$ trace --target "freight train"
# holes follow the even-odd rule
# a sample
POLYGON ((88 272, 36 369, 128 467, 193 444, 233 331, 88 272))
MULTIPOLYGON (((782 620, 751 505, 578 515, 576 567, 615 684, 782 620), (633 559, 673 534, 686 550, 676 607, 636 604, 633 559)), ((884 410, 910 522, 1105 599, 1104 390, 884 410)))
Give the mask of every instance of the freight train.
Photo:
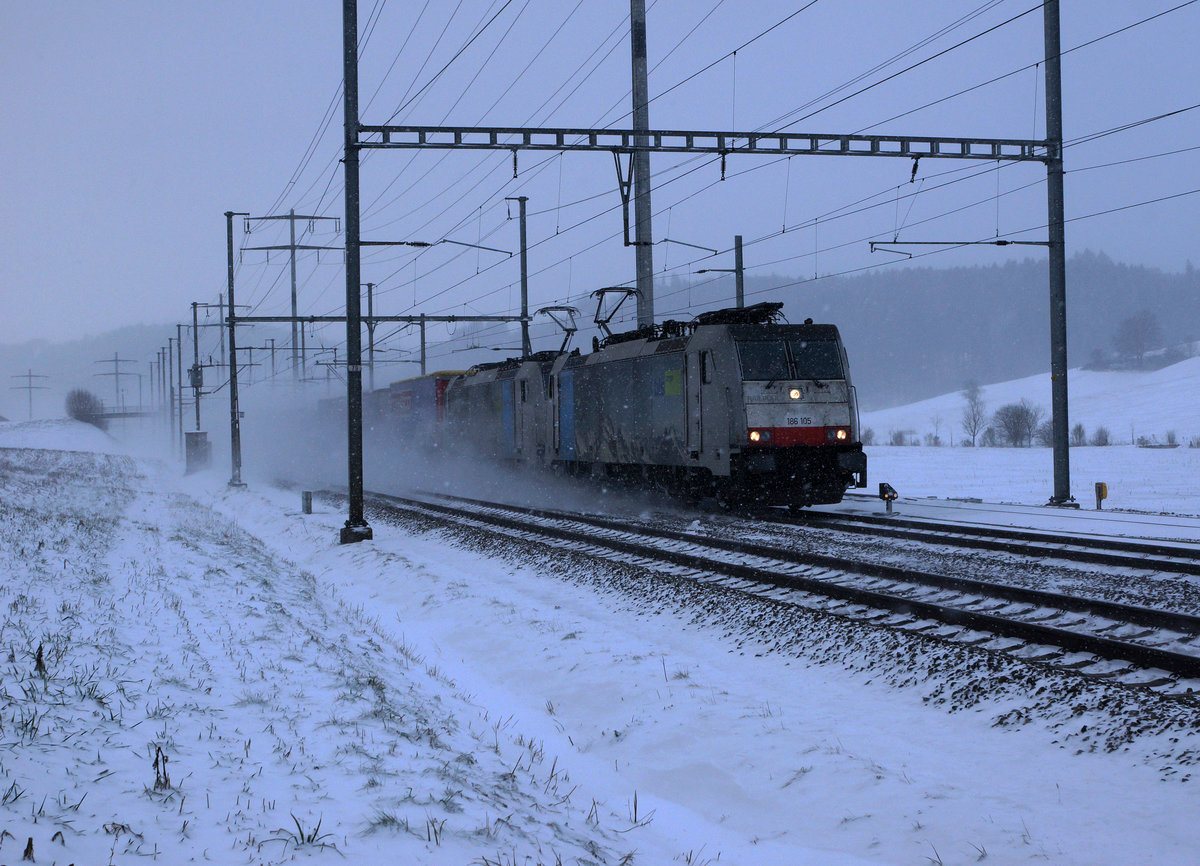
POLYGON ((834 325, 781 323, 781 303, 768 303, 702 313, 689 322, 672 321, 595 341, 591 353, 554 351, 477 366, 466 372, 438 373, 398 382, 364 396, 364 422, 370 448, 419 444, 449 455, 462 453, 510 464, 661 488, 692 501, 709 496, 731 505, 749 502, 797 507, 840 502, 848 487, 866 487, 866 460, 859 435, 857 402, 842 341, 834 325))

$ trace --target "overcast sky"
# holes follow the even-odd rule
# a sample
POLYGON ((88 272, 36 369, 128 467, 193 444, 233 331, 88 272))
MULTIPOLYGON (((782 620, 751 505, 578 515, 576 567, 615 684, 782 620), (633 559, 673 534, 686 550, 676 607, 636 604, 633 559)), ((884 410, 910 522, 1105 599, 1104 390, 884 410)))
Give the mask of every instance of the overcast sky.
MULTIPOLYGON (((332 0, 206 0, 202 2, 74 2, 2 0, 0 221, 4 239, 0 341, 70 338, 135 323, 173 323, 225 290, 225 210, 341 216, 341 4, 332 0)), ((1045 135, 1041 68, 1043 15, 1034 0, 812 2, 772 0, 648 0, 651 126, 662 129, 760 129, 1032 138, 1045 135), (979 38, 857 95, 851 94, 974 36, 979 38), (920 107, 998 76, 1001 80, 924 109, 920 107)), ((749 273, 794 278, 849 272, 896 258, 868 250, 867 239, 960 240, 1045 237, 1045 173, 1041 165, 922 160, 914 184, 907 159, 730 157, 722 183, 719 159, 654 156, 655 268, 663 281, 706 267, 732 267, 731 237, 744 234, 749 273), (666 238, 722 251, 701 261, 704 252, 666 238)), ((628 4, 620 0, 360 0, 362 121, 372 123, 591 127, 629 125, 628 4)), ((368 153, 363 164, 363 238, 385 240, 455 240, 515 251, 519 235, 505 196, 528 195, 532 306, 584 301, 591 289, 632 280, 635 257, 623 246, 613 158, 606 154, 521 153, 516 180, 508 153, 425 151, 368 153)), ((1065 136, 1070 141, 1199 103, 1200 2, 1064 56, 1065 136)), ((1200 139, 1200 109, 1067 148, 1067 213, 1074 218, 1200 189, 1200 139)), ((377 282, 378 313, 516 312, 517 258, 449 244, 424 250, 377 248, 364 258, 363 280, 377 282)), ((1068 251, 1103 250, 1117 260, 1176 270, 1197 261, 1200 195, 1070 222, 1068 251)), ((1178 5, 1182 0, 1063 0, 1062 45, 1070 49, 1178 5)), ((245 253, 238 262, 239 295, 262 313, 286 313, 288 276, 284 254, 245 253)), ((305 253, 299 262, 301 310, 335 314, 345 287, 340 253, 305 253)), ((1038 248, 977 246, 923 256, 920 265, 984 264, 1042 252, 1038 248)), ((283 226, 262 224, 249 236, 238 222, 238 246, 285 242, 283 226)), ((661 290, 659 317, 686 313, 686 293, 661 290)), ((334 223, 317 223, 304 243, 337 246, 334 223)), ((778 298, 796 305, 803 285, 779 288, 778 298)), ((537 349, 558 343, 542 328, 537 349)))

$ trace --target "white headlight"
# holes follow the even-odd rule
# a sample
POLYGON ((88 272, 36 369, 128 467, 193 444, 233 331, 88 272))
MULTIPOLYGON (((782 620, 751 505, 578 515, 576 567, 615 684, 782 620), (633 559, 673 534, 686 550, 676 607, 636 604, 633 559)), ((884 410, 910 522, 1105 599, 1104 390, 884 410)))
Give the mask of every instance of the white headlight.
POLYGON ((800 399, 801 393, 799 389, 794 388, 789 391, 789 397, 794 400, 800 399))

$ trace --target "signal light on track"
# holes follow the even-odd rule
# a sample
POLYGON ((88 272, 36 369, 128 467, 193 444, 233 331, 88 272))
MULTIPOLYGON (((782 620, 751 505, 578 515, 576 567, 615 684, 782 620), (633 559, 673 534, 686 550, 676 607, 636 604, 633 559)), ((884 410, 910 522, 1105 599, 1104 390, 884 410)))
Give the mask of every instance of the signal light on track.
POLYGON ((898 497, 897 491, 889 484, 882 481, 879 485, 879 498, 885 502, 887 514, 893 514, 892 504, 898 497))

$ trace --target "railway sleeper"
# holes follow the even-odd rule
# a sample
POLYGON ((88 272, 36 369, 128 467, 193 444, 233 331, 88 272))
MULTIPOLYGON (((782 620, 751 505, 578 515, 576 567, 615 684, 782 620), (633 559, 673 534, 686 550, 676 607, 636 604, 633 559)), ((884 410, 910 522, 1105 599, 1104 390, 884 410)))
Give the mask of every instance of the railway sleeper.
MULTIPOLYGON (((1140 630, 1129 633, 1120 634, 1123 640, 1139 640, 1148 637, 1157 633, 1157 630, 1153 629, 1144 628, 1140 630)), ((1132 630, 1136 626, 1129 626, 1132 630)))
POLYGON ((1056 662, 1065 656, 1065 652, 1060 648, 1054 647, 1047 647, 1039 654, 1032 654, 1024 657, 1025 660, 1033 662, 1043 662, 1047 663, 1056 662))
POLYGON ((974 647, 980 646, 994 639, 994 635, 986 633, 973 629, 964 629, 958 634, 950 639, 963 646, 974 647))
POLYGON ((1077 671, 1082 675, 1093 679, 1114 680, 1119 680, 1126 675, 1135 672, 1137 669, 1130 666, 1122 669, 1093 671, 1088 669, 1082 668, 1077 671))
POLYGON ((1077 617, 1073 619, 1069 618, 1070 614, 1066 612, 1060 612, 1059 616, 1063 617, 1062 621, 1058 623, 1058 627, 1065 630, 1072 630, 1089 624, 1095 622, 1085 617, 1077 617))
MULTIPOLYGON (((1009 609, 1006 614, 1007 617, 1025 617, 1032 613, 1036 612, 1040 609, 1036 606, 1031 605, 1027 605, 1018 609, 1009 609)), ((1008 605, 1012 605, 1014 603, 1009 602, 1008 605)))
POLYGON ((1064 655, 1064 659, 1069 659, 1073 654, 1075 657, 1069 661, 1060 661, 1057 666, 1067 669, 1076 671, 1088 667, 1092 666, 1105 660, 1089 653, 1081 653, 1071 654, 1069 653, 1064 655))
POLYGON ((1035 623, 1042 623, 1051 622, 1062 618, 1065 614, 1060 611, 1047 610, 1043 615, 1026 617, 1024 621, 1035 623))
POLYGON ((1098 627, 1092 629, 1094 633, 1110 636, 1114 635, 1121 636, 1119 633, 1130 626, 1126 623, 1118 622, 1109 622, 1108 624, 1098 627))
POLYGON ((1011 654, 1026 645, 1026 642, 1020 639, 997 635, 994 635, 990 640, 983 642, 986 649, 1007 654, 1011 654), (994 644, 991 646, 986 646, 986 644, 994 644))

